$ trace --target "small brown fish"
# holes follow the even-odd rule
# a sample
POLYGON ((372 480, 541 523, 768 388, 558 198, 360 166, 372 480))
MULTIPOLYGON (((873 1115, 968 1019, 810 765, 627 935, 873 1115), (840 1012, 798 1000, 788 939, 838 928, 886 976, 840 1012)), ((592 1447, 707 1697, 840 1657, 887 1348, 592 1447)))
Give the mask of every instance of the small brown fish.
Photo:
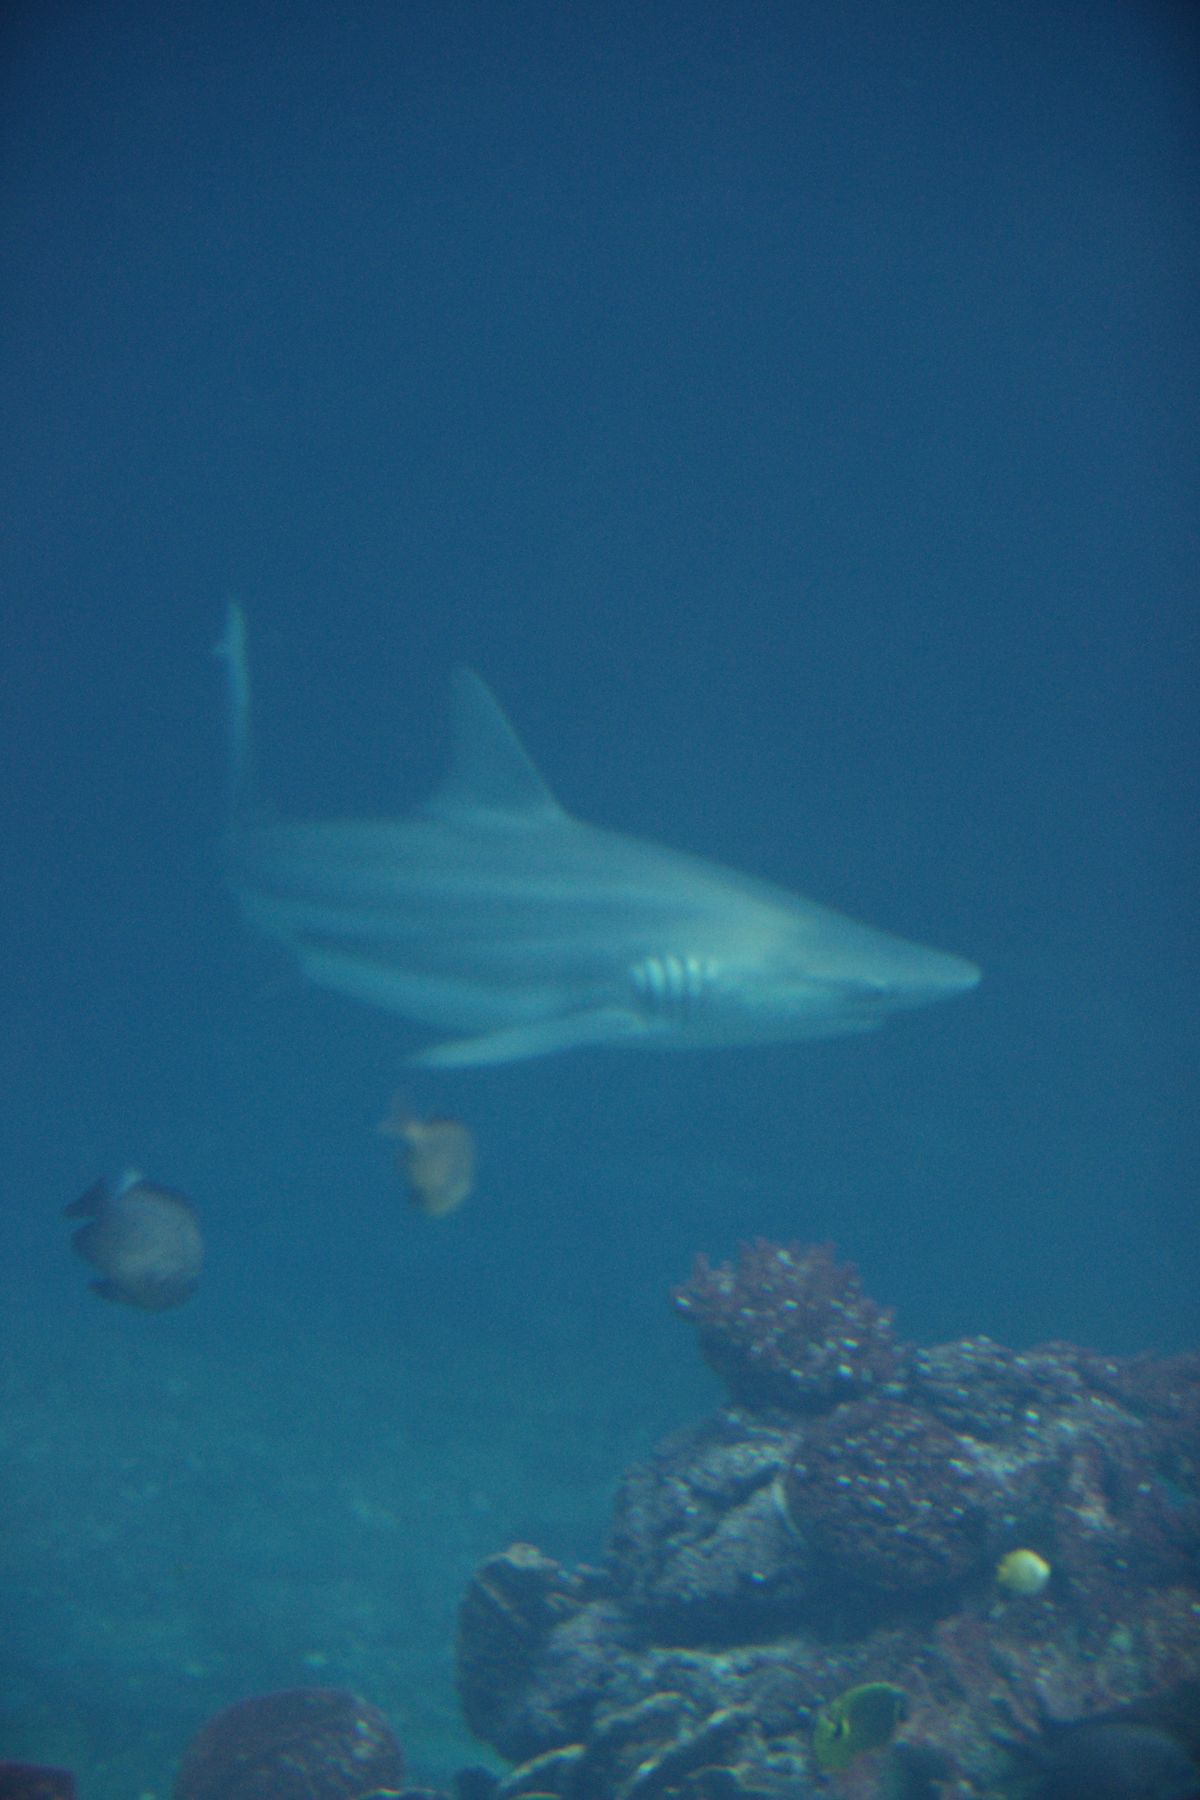
POLYGON ((72 1236, 72 1246, 101 1276, 89 1284, 100 1297, 151 1311, 165 1310, 184 1303, 196 1289, 203 1262, 204 1242, 192 1207, 182 1195, 149 1182, 134 1170, 126 1171, 114 1186, 101 1179, 64 1210, 64 1215, 88 1220, 72 1236))
POLYGON ((400 1139, 396 1164, 406 1180, 410 1202, 427 1216, 440 1217, 455 1211, 471 1193, 475 1181, 476 1153, 473 1134, 463 1122, 448 1118, 417 1119, 402 1096, 394 1097, 390 1112, 378 1128, 382 1134, 400 1139))

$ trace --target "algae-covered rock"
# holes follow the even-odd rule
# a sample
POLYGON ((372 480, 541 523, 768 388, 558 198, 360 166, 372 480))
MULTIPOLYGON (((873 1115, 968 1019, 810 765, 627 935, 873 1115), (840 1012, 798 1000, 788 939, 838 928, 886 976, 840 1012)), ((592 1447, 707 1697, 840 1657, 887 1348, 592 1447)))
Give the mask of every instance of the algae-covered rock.
POLYGON ((174 1800, 365 1800, 382 1791, 401 1792, 405 1763, 399 1746, 381 1712, 354 1694, 335 1689, 301 1688, 257 1696, 225 1709, 201 1728, 184 1755, 174 1790, 174 1800))

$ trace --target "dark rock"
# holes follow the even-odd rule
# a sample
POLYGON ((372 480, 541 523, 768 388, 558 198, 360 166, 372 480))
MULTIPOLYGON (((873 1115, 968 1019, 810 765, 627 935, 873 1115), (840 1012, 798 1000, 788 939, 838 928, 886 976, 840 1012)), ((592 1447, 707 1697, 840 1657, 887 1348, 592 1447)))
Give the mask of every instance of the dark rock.
POLYGON ((628 1473, 618 1493, 609 1557, 614 1584, 639 1629, 667 1642, 723 1641, 782 1629, 795 1620, 806 1585, 806 1550, 782 1508, 779 1484, 793 1449, 793 1434, 729 1408, 700 1427, 673 1437, 648 1463, 628 1473))
POLYGON ((499 1791, 500 1783, 498 1778, 488 1770, 477 1767, 466 1767, 455 1772, 452 1782, 452 1800, 494 1800, 499 1791))
POLYGON ((551 1704, 545 1725, 536 1726, 525 1704, 530 1677, 540 1662, 553 1630, 580 1611, 587 1591, 587 1582, 528 1545, 517 1544, 487 1560, 473 1576, 459 1608, 456 1667, 458 1693, 467 1723, 474 1735, 519 1762, 560 1741, 567 1722, 551 1704))

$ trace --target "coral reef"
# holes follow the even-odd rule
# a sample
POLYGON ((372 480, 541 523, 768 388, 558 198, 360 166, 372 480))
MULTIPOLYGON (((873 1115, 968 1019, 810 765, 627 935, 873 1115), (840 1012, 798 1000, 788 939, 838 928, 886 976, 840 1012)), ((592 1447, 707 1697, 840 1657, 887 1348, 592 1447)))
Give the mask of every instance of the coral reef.
POLYGON ((890 1314, 863 1295, 855 1270, 836 1263, 828 1245, 806 1250, 757 1242, 720 1269, 701 1260, 674 1305, 696 1325, 704 1354, 726 1381, 731 1403, 670 1440, 622 1481, 604 1568, 568 1571, 524 1545, 488 1559, 461 1603, 458 1688, 471 1729, 517 1766, 495 1788, 500 1800, 536 1795, 559 1800, 801 1800, 835 1786, 844 1795, 993 1796, 1011 1779, 1018 1747, 1040 1745, 1049 1723, 1098 1718, 1179 1686, 1200 1664, 1200 1357, 1111 1359, 1058 1343, 1020 1354, 982 1338, 916 1351, 894 1339, 890 1314), (896 1735, 840 1734, 835 1755, 826 1742, 853 1695, 895 1695, 896 1735), (996 1575, 1016 1550, 1048 1575, 1025 1586, 996 1575))

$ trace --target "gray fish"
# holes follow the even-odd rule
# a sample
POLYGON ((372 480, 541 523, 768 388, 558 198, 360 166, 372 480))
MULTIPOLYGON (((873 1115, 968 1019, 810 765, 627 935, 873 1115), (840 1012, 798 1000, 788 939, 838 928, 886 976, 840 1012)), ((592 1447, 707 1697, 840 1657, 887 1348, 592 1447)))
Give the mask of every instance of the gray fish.
POLYGON ((64 1210, 64 1215, 88 1220, 72 1236, 73 1249, 100 1274, 89 1286, 103 1298, 151 1311, 165 1310, 183 1303, 195 1292, 203 1264, 204 1243, 193 1209, 184 1196, 146 1181, 138 1171, 127 1170, 113 1187, 101 1179, 64 1210))
POLYGON ((476 674, 459 670, 453 688, 454 749, 450 772, 434 795, 406 819, 276 824, 255 809, 250 791, 249 679, 243 615, 233 606, 219 650, 227 664, 234 819, 229 844, 230 873, 247 920, 291 949, 308 979, 449 1034, 414 1059, 436 1068, 494 1064, 589 1045, 636 1045, 666 1049, 782 1042, 869 1029, 891 1014, 969 990, 980 978, 974 964, 854 922, 822 905, 689 855, 572 819, 548 789, 492 694, 476 674))
POLYGON ((1100 1723, 1080 1722, 1058 1732, 1046 1747, 1040 1747, 1032 1756, 1038 1772, 1032 1782, 1020 1790, 1030 1800, 1200 1800, 1200 1772, 1179 1742, 1168 1732, 1151 1725, 1108 1720, 1100 1723))

